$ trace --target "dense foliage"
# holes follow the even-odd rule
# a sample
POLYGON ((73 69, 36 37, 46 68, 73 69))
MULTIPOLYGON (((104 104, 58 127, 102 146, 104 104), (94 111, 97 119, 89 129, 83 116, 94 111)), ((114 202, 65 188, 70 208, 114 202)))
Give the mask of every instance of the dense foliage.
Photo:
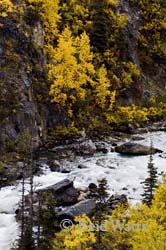
MULTIPOLYGON (((164 118, 166 114, 166 95, 162 92, 165 87, 166 33, 166 9, 164 0, 131 0, 125 1, 113 0, 0 0, 0 114, 1 126, 7 130, 1 141, 5 144, 5 149, 9 154, 14 151, 17 160, 23 157, 29 149, 30 130, 34 125, 40 129, 39 134, 45 128, 48 140, 54 136, 59 139, 59 133, 68 138, 72 135, 78 135, 80 130, 84 128, 89 132, 96 130, 101 133, 108 129, 116 128, 125 129, 131 125, 138 126, 149 121, 154 121, 164 118), (45 125, 41 124, 36 114, 44 116, 45 110, 56 116, 56 112, 60 117, 47 121, 47 117, 43 118, 45 125), (31 109, 31 102, 37 103, 35 111, 31 109), (20 124, 22 120, 26 120, 27 124, 20 124), (28 113, 24 112, 28 106, 28 113)), ((43 225, 43 240, 41 249, 51 249, 54 243, 53 249, 76 250, 88 250, 105 249, 122 250, 153 249, 151 248, 165 250, 166 228, 166 216, 163 212, 166 208, 166 185, 165 180, 153 194, 157 184, 152 182, 151 177, 156 178, 156 171, 153 167, 152 157, 150 158, 149 167, 150 178, 145 181, 149 197, 146 196, 147 204, 141 204, 134 208, 128 207, 121 207, 110 213, 106 208, 107 193, 105 193, 106 184, 104 180, 99 183, 97 200, 98 204, 98 212, 96 216, 101 227, 103 220, 107 225, 107 229, 104 234, 99 231, 87 231, 95 217, 90 219, 85 215, 81 218, 76 218, 76 224, 67 232, 63 230, 57 234, 52 242, 53 232, 49 232, 49 226, 55 227, 53 218, 47 214, 48 210, 44 211, 41 217, 43 225), (80 229, 77 223, 83 219, 85 226, 80 229), (131 228, 136 224, 146 225, 142 228, 131 228), (112 220, 119 220, 117 225, 112 225, 112 220)), ((4 170, 4 159, 0 164, 0 172, 4 170)), ((53 216, 53 209, 52 205, 49 210, 53 216)))
MULTIPOLYGON (((142 95, 141 90, 145 77, 144 73, 148 68, 153 66, 154 61, 162 63, 165 57, 165 30, 166 26, 164 1, 140 1, 132 0, 122 3, 118 0, 88 1, 82 1, 74 0, 70 1, 58 0, 30 0, 15 4, 8 0, 3 0, 0 4, 2 18, 11 18, 18 23, 25 20, 29 26, 35 27, 39 23, 43 26, 44 42, 42 46, 42 52, 47 59, 44 67, 47 84, 43 84, 40 91, 38 82, 41 81, 41 76, 38 80, 38 71, 41 65, 36 65, 34 70, 31 65, 27 65, 28 73, 35 72, 35 77, 33 87, 37 94, 38 101, 47 100, 55 104, 55 108, 67 116, 68 126, 85 127, 90 130, 99 129, 105 124, 109 127, 125 126, 129 123, 137 126, 149 120, 154 120, 162 118, 165 114, 165 97, 152 103, 150 99, 142 98, 142 106, 139 100, 139 94, 142 95), (130 34, 131 16, 130 12, 124 10, 129 7, 134 13, 138 13, 140 21, 137 26, 137 30, 130 34), (133 59, 132 51, 137 55, 138 60, 133 59), (134 47, 131 47, 130 36, 132 41, 134 41, 134 47)), ((35 51, 40 54, 35 44, 33 44, 35 51)), ((151 93, 151 97, 155 100, 155 94, 151 93)), ((14 112, 17 112, 17 108, 13 108, 14 112)))

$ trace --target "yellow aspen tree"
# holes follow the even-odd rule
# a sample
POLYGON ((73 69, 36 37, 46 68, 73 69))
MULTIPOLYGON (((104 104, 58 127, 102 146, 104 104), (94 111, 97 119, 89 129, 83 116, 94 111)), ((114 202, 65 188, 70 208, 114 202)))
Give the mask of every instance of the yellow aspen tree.
POLYGON ((95 71, 92 64, 92 59, 93 57, 90 51, 89 39, 87 35, 84 33, 76 39, 72 37, 71 31, 67 28, 66 28, 59 37, 58 42, 57 48, 49 50, 52 52, 50 56, 52 57, 52 62, 48 66, 49 70, 48 75, 49 79, 53 82, 50 89, 50 94, 52 98, 52 102, 58 103, 62 106, 67 108, 70 115, 72 116, 72 109, 75 103, 79 104, 80 101, 86 99, 86 84, 91 81, 91 78, 95 71))
POLYGON ((99 107, 103 109, 109 106, 110 106, 110 110, 111 108, 112 103, 113 105, 115 93, 114 91, 112 92, 110 91, 111 85, 110 81, 107 76, 107 71, 104 65, 102 65, 97 72, 97 78, 95 82, 95 91, 94 89, 95 95, 95 99, 96 103, 99 107))

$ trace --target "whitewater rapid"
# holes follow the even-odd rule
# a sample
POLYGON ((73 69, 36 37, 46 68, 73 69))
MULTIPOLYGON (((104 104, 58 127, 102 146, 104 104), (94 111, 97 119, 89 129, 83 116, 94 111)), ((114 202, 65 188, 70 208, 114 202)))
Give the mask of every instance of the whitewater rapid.
MULTIPOLYGON (((64 167, 70 169, 70 173, 51 172, 48 166, 44 165, 43 168, 44 173, 40 176, 35 176, 34 181, 36 189, 40 189, 56 183, 66 178, 73 179, 75 187, 87 187, 90 183, 95 182, 103 177, 107 178, 109 187, 110 194, 118 193, 119 194, 126 194, 130 202, 134 204, 140 201, 143 190, 141 182, 147 177, 147 165, 149 160, 149 156, 123 156, 114 152, 110 152, 107 154, 97 154, 92 157, 78 157, 73 161, 68 161, 64 162, 64 167), (77 168, 79 164, 82 164, 86 167, 82 169, 77 168)), ((0 250, 10 250, 11 245, 19 235, 19 227, 15 219, 15 211, 17 208, 21 198, 21 183, 17 183, 16 186, 5 187, 0 189, 0 250)), ((166 152, 166 132, 154 132, 140 135, 146 139, 137 142, 146 145, 150 145, 152 139, 153 143, 153 146, 166 152)), ((155 154, 153 157, 154 164, 158 169, 160 177, 162 172, 166 172, 166 159, 160 157, 161 154, 155 154)), ((29 187, 27 183, 26 188, 26 192, 28 192, 29 187)))

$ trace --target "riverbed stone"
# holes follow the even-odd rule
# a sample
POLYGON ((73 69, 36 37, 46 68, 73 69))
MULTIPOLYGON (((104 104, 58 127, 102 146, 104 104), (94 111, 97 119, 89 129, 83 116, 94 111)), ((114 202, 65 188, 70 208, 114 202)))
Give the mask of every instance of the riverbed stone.
POLYGON ((109 151, 105 142, 97 142, 95 143, 96 149, 97 150, 95 151, 100 152, 104 154, 107 154, 109 151))
POLYGON ((83 164, 79 164, 78 167, 78 169, 86 169, 87 167, 87 166, 83 164))
POLYGON ((140 141, 145 139, 146 138, 138 135, 134 135, 132 138, 133 141, 140 141))
POLYGON ((116 195, 112 195, 108 200, 108 204, 109 208, 113 210, 114 209, 120 205, 124 204, 123 205, 127 204, 128 200, 126 195, 124 194, 120 195, 118 194, 114 194, 116 195))
POLYGON ((159 149, 148 146, 145 146, 131 141, 120 145, 116 147, 115 146, 115 151, 118 153, 129 155, 149 155, 151 153, 153 154, 158 153, 162 153, 162 150, 159 150, 159 149))
POLYGON ((49 186, 41 191, 40 189, 40 192, 51 192, 54 196, 58 205, 68 205, 77 203, 79 195, 79 191, 74 187, 73 181, 68 179, 65 179, 53 185, 49 186))
POLYGON ((166 153, 162 153, 164 154, 160 154, 159 157, 166 159, 166 153))
POLYGON ((96 147, 94 143, 93 144, 92 140, 86 140, 82 142, 77 144, 73 145, 73 149, 75 150, 76 154, 81 155, 93 156, 96 151, 96 147))
POLYGON ((59 171, 60 171, 61 167, 61 165, 59 161, 57 160, 50 160, 49 162, 49 166, 52 172, 59 171))
POLYGON ((84 214, 91 215, 96 206, 96 202, 94 200, 90 199, 85 199, 87 200, 83 200, 72 206, 68 207, 64 209, 62 210, 64 211, 59 212, 59 216, 64 219, 65 218, 73 218, 77 216, 80 216, 84 214))

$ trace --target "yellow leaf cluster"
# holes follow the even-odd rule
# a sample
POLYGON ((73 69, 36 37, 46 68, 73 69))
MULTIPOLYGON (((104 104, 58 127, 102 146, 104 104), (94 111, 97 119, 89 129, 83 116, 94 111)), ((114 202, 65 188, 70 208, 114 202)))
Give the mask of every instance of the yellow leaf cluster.
POLYGON ((94 232, 88 230, 89 225, 91 224, 91 220, 85 215, 83 215, 81 216, 76 218, 75 220, 78 224, 73 225, 69 230, 69 228, 60 232, 60 233, 56 235, 56 237, 54 241, 54 245, 53 250, 63 249, 66 250, 82 250, 80 249, 88 250, 92 250, 92 249, 91 245, 96 242, 96 240, 94 232), (62 249, 57 247, 61 246, 59 244, 59 240, 61 244, 62 249), (82 227, 81 225, 82 222, 82 227))
POLYGON ((104 109, 107 102, 112 103, 112 97, 110 89, 111 84, 107 76, 107 71, 103 64, 97 72, 97 81, 95 83, 95 87, 96 101, 97 105, 103 109, 104 109))
POLYGON ((0 16, 5 17, 9 14, 8 13, 13 11, 14 10, 14 6, 12 2, 9 0, 1 0, 0 3, 0 16))
POLYGON ((77 101, 85 99, 86 91, 86 84, 92 82, 92 76, 94 75, 95 71, 93 66, 92 61, 93 56, 90 50, 89 39, 85 32, 79 37, 73 38, 70 29, 66 28, 59 37, 58 44, 57 48, 48 48, 51 53, 52 63, 48 65, 49 71, 48 75, 50 80, 54 81, 50 89, 50 93, 53 102, 58 103, 62 106, 68 106, 69 110, 77 101))
POLYGON ((126 123, 126 124, 130 123, 136 126, 138 126, 143 122, 144 122, 148 120, 148 112, 147 108, 140 108, 137 106, 133 104, 130 106, 121 106, 117 107, 117 111, 112 114, 107 113, 107 121, 110 123, 121 124, 126 123))

